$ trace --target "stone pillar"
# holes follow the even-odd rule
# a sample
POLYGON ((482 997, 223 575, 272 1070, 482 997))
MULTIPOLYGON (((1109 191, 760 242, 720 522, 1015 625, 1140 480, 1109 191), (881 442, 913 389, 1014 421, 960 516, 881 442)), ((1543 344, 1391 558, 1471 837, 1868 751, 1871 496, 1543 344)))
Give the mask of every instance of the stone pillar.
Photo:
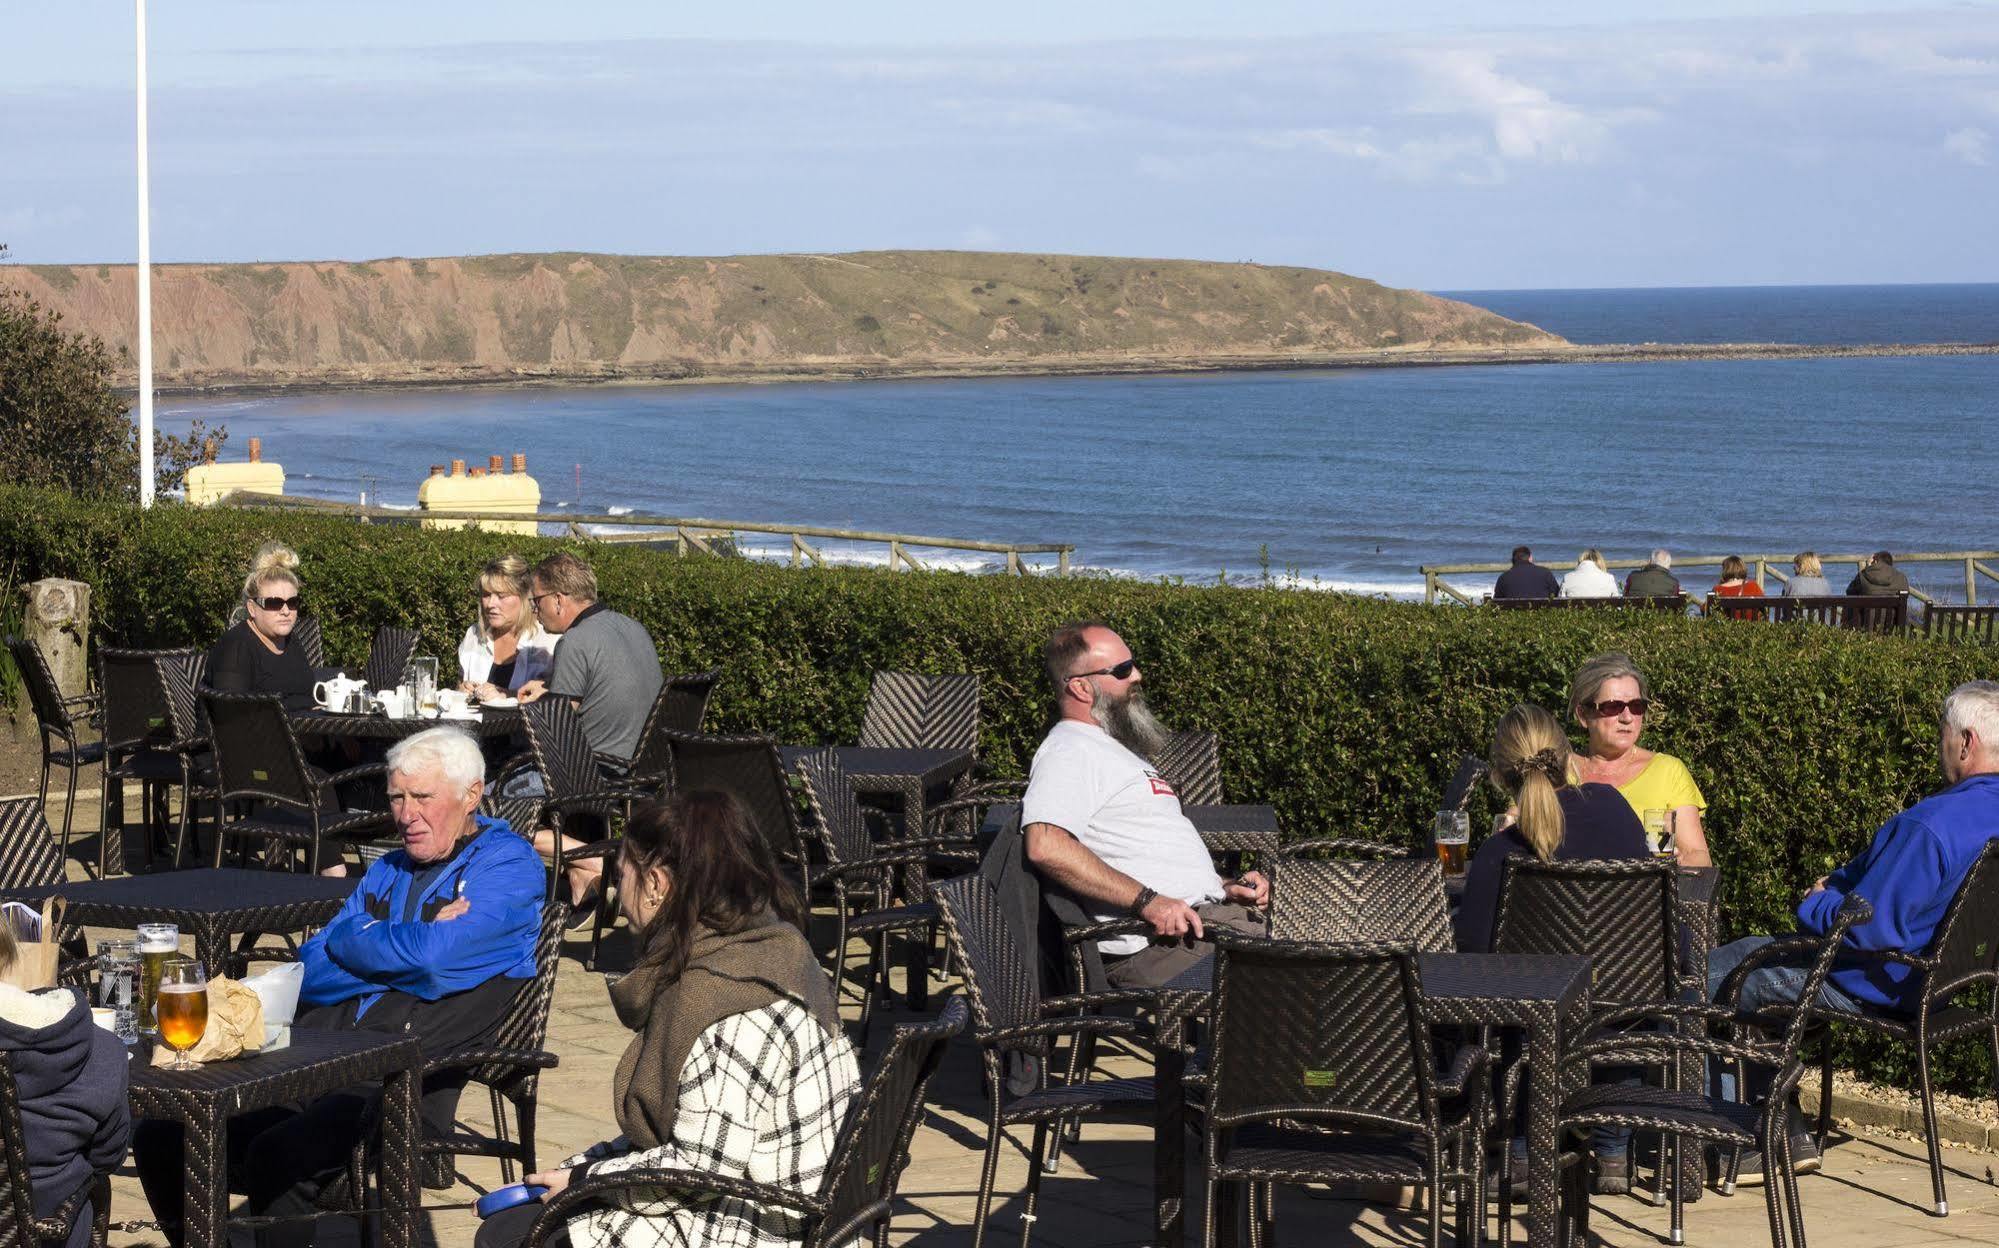
POLYGON ((50 578, 32 583, 22 588, 28 599, 23 625, 24 637, 38 643, 63 697, 75 697, 87 691, 87 644, 90 586, 84 582, 50 578))

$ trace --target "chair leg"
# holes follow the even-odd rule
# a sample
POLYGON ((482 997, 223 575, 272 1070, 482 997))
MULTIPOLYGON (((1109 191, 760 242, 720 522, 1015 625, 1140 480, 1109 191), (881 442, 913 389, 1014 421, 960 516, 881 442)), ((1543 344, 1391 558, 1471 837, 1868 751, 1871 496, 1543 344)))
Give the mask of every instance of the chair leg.
MULTIPOLYGON (((505 1099, 497 1087, 488 1087, 495 1141, 503 1145, 509 1143, 505 1099)), ((514 1166, 512 1157, 503 1152, 499 1159, 503 1185, 511 1185, 514 1181, 514 1166)))
POLYGON ((1933 1217, 1948 1217, 1948 1208, 1930 1065, 1930 1047, 1927 1036, 1919 1029, 1917 1044, 1919 1087, 1923 1112, 1934 1198, 1933 1217))
POLYGON ((1205 1181, 1201 1243, 1202 1248, 1216 1248, 1217 1203, 1221 1184, 1210 1174, 1205 1181))
POLYGON ((1024 1209, 1021 1220, 1021 1248, 1029 1248, 1036 1216, 1035 1212, 1043 1171, 1042 1161, 1046 1150, 1046 1140, 1049 1130, 1047 1123, 1039 1123, 1035 1125, 1029 1157, 1029 1177, 1025 1195, 1024 1209))
POLYGON ((1832 1126, 1831 1095, 1833 1080, 1833 1053, 1831 1028, 1827 1028, 1821 1042, 1820 1059, 1820 1097, 1814 1132, 1816 1144, 1823 1150, 1832 1126))
MULTIPOLYGON (((1787 1114, 1783 1119, 1785 1125, 1778 1130, 1776 1138, 1772 1141, 1782 1158, 1781 1169, 1787 1218, 1793 1243, 1799 1248, 1804 1248, 1805 1234, 1789 1135, 1787 1114)), ((1775 1176, 1766 1175, 1766 1183, 1775 1183, 1775 1176)), ((1766 1164, 1770 1151, 1766 1150, 1766 1164)))
POLYGON ((990 1210, 1000 1150, 1004 1141, 1004 1133, 1000 1118, 999 1100, 1004 1074, 989 1058, 986 1064, 986 1075, 990 1088, 991 1104, 988 1121, 988 1139, 975 1211, 974 1234, 972 1248, 983 1248, 983 1241, 990 1210))

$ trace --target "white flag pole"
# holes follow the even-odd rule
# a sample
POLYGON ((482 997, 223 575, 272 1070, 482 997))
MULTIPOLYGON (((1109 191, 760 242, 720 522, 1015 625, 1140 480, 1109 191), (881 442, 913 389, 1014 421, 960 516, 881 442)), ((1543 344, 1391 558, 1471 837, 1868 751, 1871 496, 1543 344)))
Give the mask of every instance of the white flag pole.
POLYGON ((136 0, 137 155, 138 235, 137 282, 139 398, 139 495, 142 507, 151 507, 155 491, 154 445, 154 408, 151 313, 147 47, 146 0, 136 0))

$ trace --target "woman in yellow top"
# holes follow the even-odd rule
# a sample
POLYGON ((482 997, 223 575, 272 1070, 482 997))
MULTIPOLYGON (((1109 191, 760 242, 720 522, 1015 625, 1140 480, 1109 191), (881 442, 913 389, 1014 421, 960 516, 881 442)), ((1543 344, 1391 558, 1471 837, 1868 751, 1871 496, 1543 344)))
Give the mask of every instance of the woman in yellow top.
POLYGON ((1678 860, 1683 866, 1709 866, 1712 861, 1701 820, 1707 803, 1697 783, 1679 758, 1640 747, 1639 742, 1649 705, 1646 678, 1627 654, 1612 651, 1586 661, 1575 675, 1570 692, 1570 709, 1588 733, 1587 749, 1574 755, 1572 766, 1577 783, 1602 783, 1616 788, 1641 818, 1646 810, 1661 809, 1675 811, 1674 834, 1678 860))

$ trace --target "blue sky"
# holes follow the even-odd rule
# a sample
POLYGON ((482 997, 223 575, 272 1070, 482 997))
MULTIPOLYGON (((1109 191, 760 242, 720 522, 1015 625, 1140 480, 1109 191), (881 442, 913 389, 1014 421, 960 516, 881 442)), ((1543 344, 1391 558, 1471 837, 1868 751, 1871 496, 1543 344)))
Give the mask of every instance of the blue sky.
MULTIPOLYGON (((343 258, 556 249, 684 254, 956 247, 1265 261, 1320 266, 1432 290, 1514 287, 1999 280, 1999 5, 1680 0, 1672 7, 1569 0, 1387 6, 1326 0, 1237 5, 1016 0, 1003 15, 934 3, 695 5, 632 2, 156 0, 152 13, 154 256, 161 261, 343 258)), ((81 0, 10 15, 0 54, 0 236, 20 262, 113 262, 134 256, 131 6, 116 0, 81 0)))

